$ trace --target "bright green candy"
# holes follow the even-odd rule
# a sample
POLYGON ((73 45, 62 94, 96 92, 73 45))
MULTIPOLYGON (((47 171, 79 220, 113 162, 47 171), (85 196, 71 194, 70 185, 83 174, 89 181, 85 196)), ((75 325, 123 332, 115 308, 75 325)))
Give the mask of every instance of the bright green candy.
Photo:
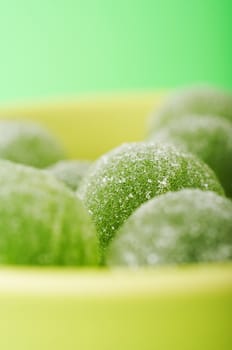
POLYGON ((10 160, 14 162, 32 166, 39 168, 44 168, 62 159, 66 158, 64 151, 56 139, 45 129, 39 125, 31 122, 5 121, 0 121, 0 158, 10 160))
POLYGON ((78 188, 83 178, 87 173, 91 164, 92 163, 88 161, 68 160, 66 161, 61 161, 51 166, 46 170, 48 170, 59 180, 65 183, 71 190, 76 191, 78 188))
POLYGON ((193 188, 199 188, 205 190, 213 190, 223 195, 223 190, 217 180, 212 170, 205 164, 194 156, 180 152, 174 148, 145 143, 132 143, 120 146, 102 157, 96 164, 85 179, 80 188, 79 194, 90 213, 97 228, 101 245, 104 249, 118 229, 137 207, 146 201, 157 195, 170 191, 176 191, 186 187, 193 188))
POLYGON ((150 138, 154 141, 162 141, 172 143, 177 146, 181 147, 182 150, 186 152, 191 152, 195 154, 208 164, 215 172, 225 190, 226 194, 230 197, 232 197, 232 123, 220 117, 202 116, 194 115, 192 116, 187 116, 180 118, 176 121, 171 122, 164 128, 158 131, 150 138))
POLYGON ((62 265, 97 265, 98 255, 97 237, 89 216, 81 203, 69 189, 51 175, 44 171, 2 160, 0 163, 0 264, 62 265))
POLYGON ((217 115, 223 117, 231 122, 232 122, 232 96, 229 92, 218 89, 214 87, 206 86, 196 86, 192 87, 178 90, 171 94, 161 106, 161 107, 156 110, 151 117, 150 122, 148 133, 150 135, 155 131, 161 127, 167 125, 170 121, 175 120, 182 116, 191 114, 206 115, 217 115))
POLYGON ((107 259, 107 265, 125 265, 133 267, 150 265, 150 266, 166 264, 177 264, 197 262, 203 262, 222 261, 232 259, 232 202, 220 196, 213 192, 204 192, 200 190, 187 189, 177 192, 169 193, 156 197, 144 204, 134 212, 121 228, 109 248, 107 259))

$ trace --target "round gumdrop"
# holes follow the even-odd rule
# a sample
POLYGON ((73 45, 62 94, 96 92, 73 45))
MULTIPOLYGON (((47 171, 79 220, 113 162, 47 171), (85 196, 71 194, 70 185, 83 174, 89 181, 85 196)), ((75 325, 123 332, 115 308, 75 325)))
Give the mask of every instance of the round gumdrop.
POLYGON ((39 168, 44 168, 62 159, 66 158, 64 150, 54 136, 40 125, 31 122, 13 121, 0 121, 0 158, 27 165, 39 168))
POLYGON ((121 228, 109 247, 106 261, 108 265, 122 265, 134 267, 141 266, 147 266, 179 264, 203 262, 224 261, 232 259, 232 203, 230 200, 220 196, 213 192, 194 189, 187 189, 177 192, 171 192, 152 199, 144 204, 134 212, 121 228))
POLYGON ((65 183, 71 190, 76 191, 78 188, 82 180, 87 173, 91 164, 92 163, 90 161, 68 160, 65 161, 60 161, 57 163, 51 166, 47 169, 50 172, 59 180, 65 183))
POLYGON ((0 162, 0 264, 43 265, 95 265, 98 261, 98 246, 96 233, 90 218, 82 204, 68 188, 45 171, 14 163, 2 160, 0 162))
POLYGON ((79 195, 87 208, 97 228, 100 241, 101 247, 105 248, 118 229, 123 223, 133 212, 138 207, 143 203, 155 196, 170 191, 175 191, 185 188, 199 188, 205 190, 211 190, 223 195, 223 191, 212 170, 204 163, 192 155, 183 153, 171 147, 146 143, 133 143, 122 145, 100 158, 92 168, 90 172, 83 182, 79 190, 79 195))
POLYGON ((156 111, 151 115, 149 123, 148 132, 149 135, 161 127, 169 123, 170 121, 175 120, 182 116, 191 114, 206 115, 217 115, 223 117, 231 122, 232 122, 232 94, 219 88, 201 85, 203 86, 195 86, 178 90, 171 93, 156 111))
POLYGON ((215 172, 225 190, 227 196, 232 197, 232 123, 222 118, 218 117, 204 116, 193 115, 181 118, 177 121, 171 122, 165 127, 153 134, 151 138, 153 141, 166 142, 172 143, 185 151, 194 153, 212 168, 215 172))

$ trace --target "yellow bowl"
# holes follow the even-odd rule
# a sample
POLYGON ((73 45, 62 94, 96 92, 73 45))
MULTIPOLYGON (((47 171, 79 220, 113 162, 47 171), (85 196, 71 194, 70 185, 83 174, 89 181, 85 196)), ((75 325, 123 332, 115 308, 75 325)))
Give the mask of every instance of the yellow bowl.
POLYGON ((109 95, 105 96, 101 95, 93 97, 85 97, 77 99, 56 100, 52 102, 35 103, 7 106, 0 108, 0 118, 31 120, 37 121, 43 124, 57 135, 68 151, 70 158, 82 158, 94 159, 117 145, 127 141, 135 141, 140 140, 144 137, 146 116, 158 105, 165 94, 150 92, 146 93, 109 95))
MULTIPOLYGON (((188 266, 179 268, 163 268, 134 271, 126 270, 109 270, 26 268, 0 268, 0 349, 7 350, 52 350, 74 349, 89 350, 139 350, 143 349, 168 350, 232 350, 232 264, 228 264, 188 266)), ((144 135, 146 115, 157 105, 162 97, 161 93, 145 93, 111 96, 101 96, 76 100, 60 101, 4 107, 0 108, 0 118, 29 119, 37 120, 52 130, 63 142, 72 158, 82 158, 93 159, 112 148, 123 142, 141 140, 144 135)))

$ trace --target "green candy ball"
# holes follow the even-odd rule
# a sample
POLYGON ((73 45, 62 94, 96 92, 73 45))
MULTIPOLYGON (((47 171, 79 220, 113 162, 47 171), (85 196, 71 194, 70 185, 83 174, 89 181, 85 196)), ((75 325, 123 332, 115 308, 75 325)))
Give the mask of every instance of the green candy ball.
POLYGON ((0 158, 27 165, 39 168, 44 168, 62 159, 66 158, 65 153, 58 141, 45 129, 39 125, 31 122, 5 121, 0 121, 0 158))
POLYGON ((169 193, 156 197, 144 204, 134 212, 121 228, 114 240, 110 244, 106 260, 108 265, 124 265, 133 267, 142 266, 151 266, 167 264, 180 264, 202 262, 224 261, 232 258, 232 202, 212 192, 204 192, 200 190, 186 189, 178 192, 169 193))
POLYGON ((76 191, 78 188, 82 180, 87 173, 92 162, 88 161, 68 160, 66 161, 61 161, 47 168, 48 171, 52 174, 59 180, 65 183, 71 190, 76 191))
POLYGON ((166 142, 171 143, 179 147, 186 152, 192 152, 200 158, 212 168, 215 172, 225 190, 227 196, 232 197, 232 123, 220 117, 202 116, 194 115, 192 116, 188 116, 181 118, 177 121, 170 122, 167 126, 153 134, 151 140, 158 142, 166 142))
POLYGON ((90 218, 82 204, 69 189, 45 171, 1 160, 0 163, 0 264, 57 265, 96 265, 98 261, 98 246, 96 233, 90 218))
POLYGON ((228 92, 214 87, 206 86, 195 86, 187 88, 178 90, 169 95, 162 105, 151 115, 148 128, 148 134, 150 135, 156 130, 163 126, 167 125, 170 121, 175 120, 182 116, 191 114, 206 115, 217 115, 223 117, 231 122, 232 122, 232 94, 228 92))
POLYGON ((186 187, 193 188, 216 191, 220 194, 224 193, 212 170, 205 164, 194 156, 180 152, 174 148, 146 143, 132 143, 122 145, 100 158, 92 168, 90 172, 83 182, 79 190, 79 195, 87 208, 97 228, 101 247, 105 248, 123 222, 131 215, 133 211, 143 203, 155 196, 170 191, 176 191, 186 187))

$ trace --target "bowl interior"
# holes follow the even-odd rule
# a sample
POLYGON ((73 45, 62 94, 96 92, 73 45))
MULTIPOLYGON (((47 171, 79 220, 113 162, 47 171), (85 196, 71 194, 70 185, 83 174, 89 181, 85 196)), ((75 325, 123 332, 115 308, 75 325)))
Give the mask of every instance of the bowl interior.
POLYGON ((138 141, 144 138, 146 126, 146 120, 149 114, 161 101, 165 93, 149 92, 145 93, 132 93, 113 95, 102 95, 75 99, 57 100, 40 103, 29 103, 0 107, 0 118, 3 119, 9 118, 13 119, 32 120, 36 121, 46 126, 59 138, 66 148, 70 158, 87 159, 95 159, 107 151, 124 142, 138 141))

